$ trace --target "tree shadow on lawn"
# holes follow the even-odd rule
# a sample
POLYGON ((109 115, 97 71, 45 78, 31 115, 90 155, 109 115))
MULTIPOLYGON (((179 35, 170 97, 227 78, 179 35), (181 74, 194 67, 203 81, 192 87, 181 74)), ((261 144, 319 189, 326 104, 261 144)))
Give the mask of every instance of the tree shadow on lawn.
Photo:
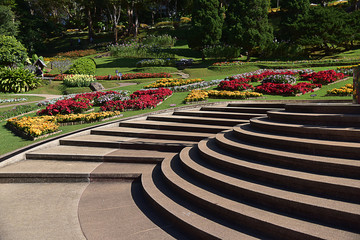
POLYGON ((138 61, 143 60, 140 58, 107 58, 106 60, 102 60, 102 63, 97 63, 97 68, 121 68, 125 67, 130 68, 135 68, 138 61))

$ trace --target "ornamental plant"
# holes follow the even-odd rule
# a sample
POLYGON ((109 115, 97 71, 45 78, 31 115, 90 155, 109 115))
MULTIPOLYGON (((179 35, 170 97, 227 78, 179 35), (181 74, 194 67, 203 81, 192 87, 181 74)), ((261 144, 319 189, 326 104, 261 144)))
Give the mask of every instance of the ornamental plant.
POLYGON ((211 90, 207 90, 207 91, 209 98, 231 99, 241 99, 254 98, 261 97, 264 95, 261 93, 256 92, 252 92, 244 91, 246 92, 234 91, 225 91, 211 90))
POLYGON ((19 68, 12 68, 7 67, 0 69, 0 92, 11 93, 17 93, 26 92, 41 86, 41 80, 35 77, 35 75, 28 70, 27 69, 19 68))
POLYGON ((159 80, 151 84, 144 86, 144 88, 153 88, 166 87, 170 87, 186 85, 205 81, 202 79, 176 79, 168 78, 164 78, 159 80))
POLYGON ((161 66, 175 66, 175 60, 167 59, 144 59, 136 63, 136 67, 141 68, 139 67, 144 67, 161 66))
POLYGON ((81 113, 92 108, 93 105, 91 104, 89 99, 84 98, 80 98, 78 99, 67 99, 58 101, 54 104, 49 105, 44 109, 37 112, 37 115, 49 115, 51 116, 59 114, 81 113))
POLYGON ((218 89, 223 90, 236 91, 251 90, 255 88, 251 85, 246 82, 248 82, 251 80, 247 79, 239 78, 241 79, 236 79, 228 81, 223 81, 218 85, 218 89))
POLYGON ((306 74, 304 74, 300 75, 300 79, 304 81, 308 81, 315 84, 319 84, 326 85, 328 84, 344 78, 345 78, 345 74, 341 73, 338 73, 333 70, 325 70, 327 71, 322 71, 306 74))
POLYGON ((96 79, 94 76, 90 75, 87 75, 78 74, 74 75, 69 75, 65 76, 63 81, 64 85, 68 86, 69 87, 89 87, 91 83, 96 81, 96 79))
POLYGON ((36 137, 47 134, 55 132, 59 130, 59 125, 54 121, 54 117, 50 116, 43 116, 41 117, 31 117, 13 118, 8 120, 7 125, 13 127, 31 137, 36 137))
POLYGON ((345 86, 337 89, 337 88, 332 89, 327 91, 327 95, 334 96, 348 96, 353 94, 354 88, 353 90, 353 85, 351 84, 346 84, 345 86))
POLYGON ((202 90, 192 90, 187 96, 184 100, 185 103, 191 102, 206 101, 208 98, 208 93, 206 91, 202 90))
POLYGON ((59 56, 67 58, 77 58, 96 54, 96 50, 94 49, 89 49, 85 50, 78 50, 66 52, 56 54, 59 56))
POLYGON ((15 37, 11 36, 0 35, 0 65, 7 66, 9 66, 13 64, 17 64, 22 63, 26 60, 27 56, 27 51, 26 49, 15 37))
POLYGON ((89 58, 81 58, 77 59, 67 72, 70 74, 79 74, 94 75, 96 70, 96 63, 93 59, 89 58))
POLYGON ((265 94, 276 95, 293 96, 300 93, 304 94, 308 92, 313 92, 314 90, 312 89, 316 88, 321 87, 321 84, 313 84, 305 82, 302 82, 295 85, 288 84, 268 83, 264 83, 261 85, 256 87, 254 91, 259 92, 265 94))
POLYGON ((286 84, 284 83, 291 84, 295 84, 297 79, 292 75, 281 74, 277 75, 272 75, 265 77, 262 81, 262 83, 281 83, 286 84))

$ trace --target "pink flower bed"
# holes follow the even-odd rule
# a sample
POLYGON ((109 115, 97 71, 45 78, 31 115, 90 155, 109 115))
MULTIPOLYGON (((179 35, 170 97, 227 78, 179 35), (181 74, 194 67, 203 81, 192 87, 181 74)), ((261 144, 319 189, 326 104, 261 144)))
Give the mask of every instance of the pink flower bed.
POLYGON ((342 73, 338 73, 333 70, 329 70, 325 71, 321 71, 308 74, 304 74, 300 75, 300 79, 304 81, 310 81, 311 83, 318 84, 326 85, 328 84, 344 78, 345 78, 345 75, 342 73))
POLYGON ((247 83, 248 81, 249 83, 250 79, 239 78, 241 79, 236 79, 228 81, 223 81, 218 85, 218 89, 222 90, 235 91, 239 91, 251 89, 255 88, 251 85, 247 83))
POLYGON ((287 84, 268 83, 264 83, 261 85, 256 87, 254 91, 262 93, 264 94, 281 95, 289 96, 293 96, 299 93, 305 94, 305 93, 314 91, 313 89, 318 87, 321 88, 322 84, 314 84, 303 82, 295 85, 287 84))

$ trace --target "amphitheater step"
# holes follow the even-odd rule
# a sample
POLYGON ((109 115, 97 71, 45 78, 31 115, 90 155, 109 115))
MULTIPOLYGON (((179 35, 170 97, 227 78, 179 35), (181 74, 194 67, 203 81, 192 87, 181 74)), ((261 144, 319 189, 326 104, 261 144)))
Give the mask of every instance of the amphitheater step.
POLYGON ((241 228, 246 228, 265 236, 265 238, 302 239, 315 239, 319 238, 342 239, 349 239, 359 237, 358 234, 328 227, 318 224, 290 217, 258 208, 233 199, 220 193, 215 189, 207 184, 203 185, 187 175, 182 169, 179 161, 176 157, 171 160, 166 159, 162 162, 161 169, 164 177, 167 182, 178 195, 183 197, 190 203, 200 208, 203 208, 216 217, 220 218, 222 217, 230 220, 241 228))
POLYGON ((223 107, 209 106, 207 107, 203 107, 202 106, 201 111, 210 111, 227 112, 246 113, 250 113, 265 114, 268 112, 266 111, 275 110, 274 108, 253 107, 223 107))
POLYGON ((235 125, 248 122, 248 120, 232 119, 224 118, 218 119, 220 118, 195 117, 197 116, 183 116, 173 115, 163 114, 159 114, 157 115, 152 115, 147 117, 147 120, 156 121, 175 122, 180 123, 201 124, 207 125, 224 126, 235 126, 235 125))
POLYGON ((197 142, 184 141, 178 140, 157 139, 139 138, 134 138, 113 136, 99 135, 86 135, 84 136, 70 137, 59 140, 61 145, 75 146, 96 147, 114 148, 125 149, 133 149, 152 150, 167 151, 174 152, 179 151, 183 148, 187 146, 194 146, 197 142))
POLYGON ((162 161, 164 156, 167 156, 169 153, 157 151, 140 150, 126 149, 121 149, 92 147, 64 146, 55 146, 57 147, 48 148, 41 150, 34 151, 26 154, 26 159, 41 160, 52 160, 75 161, 116 162, 141 163, 157 163, 162 161))
POLYGON ((221 131, 230 129, 232 127, 224 126, 217 126, 211 125, 195 124, 185 123, 167 122, 145 120, 141 121, 125 121, 120 123, 120 127, 133 127, 137 128, 154 129, 164 130, 179 131, 190 132, 211 133, 216 133, 221 132, 221 131))
MULTIPOLYGON (((183 149, 180 153, 180 158, 182 165, 190 175, 207 185, 215 188, 220 191, 233 196, 237 198, 237 201, 246 202, 270 209, 277 212, 280 211, 286 214, 317 221, 321 224, 326 224, 330 226, 339 227, 352 230, 356 230, 357 223, 360 222, 360 206, 355 204, 341 202, 339 201, 316 197, 275 188, 269 187, 243 179, 241 179, 241 173, 232 175, 225 171, 219 171, 219 169, 208 164, 208 161, 200 157, 197 147, 183 149)), ((216 152, 208 151, 207 153, 212 156, 216 155, 219 156, 216 152)))
MULTIPOLYGON (((313 172, 319 171, 315 164, 321 165, 324 169, 321 171, 330 171, 326 169, 327 166, 332 167, 337 166, 332 161, 338 159, 320 158, 310 155, 306 159, 306 155, 270 149, 266 149, 240 141, 229 132, 216 134, 216 143, 221 147, 240 157, 233 157, 231 162, 223 161, 222 164, 227 164, 231 171, 238 171, 258 181, 276 186, 280 186, 309 194, 313 194, 350 202, 360 202, 360 180, 350 179, 341 177, 337 177, 329 175, 323 175, 307 172, 293 170, 265 165, 264 165, 270 157, 273 162, 282 161, 298 160, 299 162, 294 164, 304 164, 303 168, 313 168, 313 172), (315 163, 312 166, 309 161, 315 163), (302 158, 305 158, 306 163, 302 158)), ((359 166, 359 161, 353 161, 349 160, 349 163, 340 164, 342 159, 339 159, 340 166, 349 166, 350 174, 353 170, 348 164, 359 166)), ((348 172, 342 175, 348 176, 348 172)), ((354 174, 357 179, 359 175, 354 174)), ((337 171, 336 168, 332 170, 337 171)))
POLYGON ((235 119, 239 119, 248 120, 254 117, 264 116, 264 114, 246 113, 241 113, 225 112, 205 111, 176 111, 172 114, 180 116, 192 116, 203 117, 218 118, 235 119))
POLYGON ((219 223, 219 221, 214 221, 203 211, 192 208, 190 204, 182 199, 177 197, 169 188, 162 179, 161 173, 159 168, 154 168, 153 173, 144 173, 141 177, 141 181, 145 194, 158 213, 165 217, 175 224, 194 239, 258 239, 246 233, 243 233, 223 224, 219 223))
POLYGON ((90 134, 99 135, 115 136, 132 137, 142 138, 159 139, 177 140, 186 141, 191 141, 189 142, 195 141, 197 142, 205 138, 212 136, 214 134, 195 132, 191 132, 171 131, 151 129, 137 128, 114 127, 112 128, 105 128, 92 130, 90 134))
POLYGON ((255 102, 250 102, 248 103, 230 103, 226 106, 229 107, 243 107, 260 108, 284 108, 285 106, 285 104, 283 103, 279 103, 273 102, 275 103, 267 102, 263 102, 259 103, 255 102))
POLYGON ((342 126, 333 127, 313 125, 307 125, 276 122, 264 117, 259 117, 257 118, 252 118, 250 121, 251 127, 257 129, 262 130, 267 132, 278 133, 283 133, 288 135, 305 137, 338 141, 360 142, 360 129, 355 128, 351 127, 340 127, 342 126))
POLYGON ((348 103, 350 104, 338 103, 316 103, 306 104, 302 103, 304 104, 288 104, 285 106, 285 110, 289 112, 316 113, 337 114, 360 114, 360 107, 359 105, 348 103))
POLYGON ((250 124, 244 124, 234 127, 233 132, 238 138, 247 141, 268 147, 271 147, 283 149, 287 149, 288 151, 292 151, 311 154, 327 156, 334 157, 338 157, 356 159, 360 159, 359 152, 360 147, 360 143, 353 142, 337 141, 333 141, 301 137, 283 136, 281 132, 275 133, 271 133, 260 131, 256 129, 252 128, 250 124))
POLYGON ((347 126, 351 127, 360 125, 360 114, 356 115, 352 114, 332 114, 310 113, 300 113, 280 111, 269 111, 267 114, 271 120, 283 122, 288 123, 296 123, 316 125, 333 126, 340 126, 344 127, 347 126))

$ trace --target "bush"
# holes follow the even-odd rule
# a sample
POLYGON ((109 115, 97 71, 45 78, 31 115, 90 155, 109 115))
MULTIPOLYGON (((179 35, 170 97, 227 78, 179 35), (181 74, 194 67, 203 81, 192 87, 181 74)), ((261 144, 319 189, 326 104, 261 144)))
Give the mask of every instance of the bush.
POLYGON ((0 65, 10 66, 10 65, 24 62, 27 58, 26 48, 18 41, 17 41, 15 37, 11 36, 0 35, 0 65))
POLYGON ((90 58, 79 58, 81 59, 77 59, 68 71, 69 74, 81 74, 94 75, 96 70, 96 64, 94 60, 90 58))
POLYGON ((157 36, 153 35, 150 35, 143 39, 142 40, 143 44, 150 45, 158 45, 158 46, 166 48, 167 47, 172 47, 174 46, 176 42, 176 38, 173 37, 167 34, 163 35, 157 36))
POLYGON ((113 45, 109 46, 109 50, 112 56, 118 57, 131 58, 173 58, 174 54, 163 51, 159 46, 155 45, 145 45, 134 42, 130 42, 132 43, 128 43, 119 45, 113 45))
POLYGON ((214 46, 206 46, 202 51, 202 52, 206 59, 207 58, 215 58, 219 59, 220 58, 231 59, 236 58, 240 56, 240 48, 235 47, 227 45, 216 45, 214 46))
POLYGON ((35 75, 28 70, 20 68, 10 68, 6 67, 0 70, 0 91, 3 92, 8 92, 17 93, 26 92, 30 90, 34 89, 41 85, 41 80, 36 78, 35 75))
POLYGON ((65 85, 69 87, 86 87, 90 86, 91 83, 96 81, 96 79, 94 76, 90 75, 69 75, 65 77, 63 81, 64 85, 65 85))
POLYGON ((175 66, 175 61, 170 59, 144 59, 136 63, 136 67, 141 68, 139 67, 144 67, 161 66, 175 66))

